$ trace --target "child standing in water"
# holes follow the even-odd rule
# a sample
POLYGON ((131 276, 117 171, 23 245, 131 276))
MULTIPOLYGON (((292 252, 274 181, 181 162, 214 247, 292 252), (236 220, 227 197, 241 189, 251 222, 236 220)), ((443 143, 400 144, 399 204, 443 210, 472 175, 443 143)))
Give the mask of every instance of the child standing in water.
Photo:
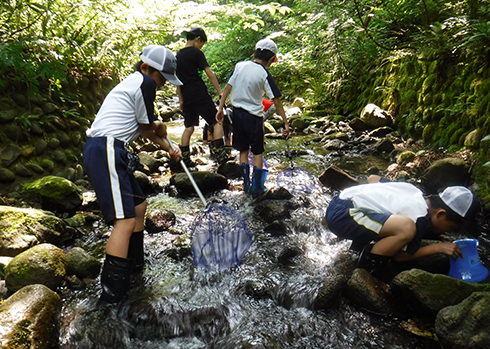
POLYGON ((225 105, 226 98, 230 95, 230 100, 233 107, 233 148, 240 152, 240 167, 244 182, 244 190, 253 194, 261 194, 265 191, 264 185, 268 172, 263 166, 264 139, 263 126, 264 107, 263 100, 264 91, 274 104, 277 114, 281 116, 284 122, 283 136, 289 136, 289 125, 280 98, 281 94, 273 78, 267 69, 276 61, 277 47, 272 39, 263 39, 257 42, 253 61, 244 61, 237 63, 224 89, 216 117, 217 122, 223 124, 224 113, 223 109, 225 105), (248 154, 250 150, 254 156, 254 165, 252 177, 250 180, 250 168, 248 162, 248 154))

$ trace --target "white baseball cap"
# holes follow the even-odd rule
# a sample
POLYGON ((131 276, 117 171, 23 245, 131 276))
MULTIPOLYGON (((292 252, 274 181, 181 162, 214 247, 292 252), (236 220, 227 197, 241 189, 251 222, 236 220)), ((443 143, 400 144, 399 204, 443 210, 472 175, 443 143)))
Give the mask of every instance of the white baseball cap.
POLYGON ((175 76, 177 65, 177 61, 174 55, 167 47, 160 45, 150 45, 144 47, 140 58, 142 61, 160 72, 164 78, 174 85, 180 86, 184 84, 175 76))
POLYGON ((278 51, 277 46, 273 40, 269 39, 260 39, 256 44, 256 50, 259 49, 264 50, 268 50, 272 52, 276 55, 278 51))
POLYGON ((481 205, 475 195, 467 188, 463 186, 450 186, 445 189, 439 196, 444 203, 452 210, 460 216, 462 220, 462 224, 469 233, 476 236, 479 235, 479 230, 476 222, 476 218, 481 209, 481 205))

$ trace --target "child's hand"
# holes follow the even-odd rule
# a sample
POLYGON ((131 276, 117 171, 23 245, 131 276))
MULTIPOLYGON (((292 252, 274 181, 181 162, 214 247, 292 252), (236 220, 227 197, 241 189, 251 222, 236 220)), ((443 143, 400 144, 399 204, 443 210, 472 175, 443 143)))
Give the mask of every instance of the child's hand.
POLYGON ((288 137, 290 132, 288 123, 286 123, 285 126, 282 131, 282 135, 287 138, 288 137))
POLYGON ((218 124, 222 125, 224 120, 224 113, 223 109, 219 109, 216 115, 216 120, 218 123, 218 124))
POLYGON ((168 152, 172 160, 178 161, 180 160, 182 156, 181 151, 179 147, 175 147, 175 149, 173 150, 169 150, 168 152))
POLYGON ((453 258, 455 260, 459 257, 464 258, 464 257, 461 250, 459 246, 454 243, 448 243, 440 243, 436 244, 439 248, 440 249, 440 253, 442 253, 453 258))

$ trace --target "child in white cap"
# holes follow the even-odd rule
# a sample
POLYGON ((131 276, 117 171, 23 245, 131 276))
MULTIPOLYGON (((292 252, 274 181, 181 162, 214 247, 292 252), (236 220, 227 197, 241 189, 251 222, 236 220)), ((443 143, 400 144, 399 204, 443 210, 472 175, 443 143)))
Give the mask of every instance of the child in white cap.
POLYGON ((326 211, 326 222, 331 232, 343 239, 352 240, 351 250, 362 251, 357 266, 368 270, 375 276, 382 276, 387 263, 392 258, 397 262, 408 261, 435 254, 441 253, 456 259, 462 256, 461 250, 455 243, 438 243, 425 246, 421 246, 422 239, 427 232, 433 231, 440 234, 462 225, 471 235, 478 235, 478 228, 476 218, 481 209, 479 201, 470 190, 462 186, 451 186, 439 193, 425 197, 422 192, 412 184, 400 182, 392 182, 382 177, 373 175, 368 178, 369 183, 355 186, 345 189, 332 199, 326 211), (373 246, 369 245, 372 241, 376 241, 373 246))
POLYGON ((95 120, 87 131, 87 138, 83 153, 84 168, 94 188, 102 213, 107 224, 113 224, 113 229, 106 246, 106 257, 101 276, 102 294, 100 300, 110 303, 119 302, 126 294, 129 287, 129 278, 132 270, 142 270, 144 262, 143 240, 144 220, 147 203, 145 196, 132 173, 139 164, 135 154, 128 151, 128 145, 139 137, 145 137, 168 152, 173 160, 179 160, 181 155, 180 149, 172 150, 167 142, 164 124, 157 120, 154 114, 154 102, 157 90, 168 81, 175 85, 181 85, 180 80, 175 76, 176 66, 176 58, 167 47, 159 45, 151 45, 143 48, 139 63, 135 66, 136 71, 128 76, 109 92, 96 116, 95 120))
POLYGON ((262 103, 264 92, 273 101, 277 114, 281 116, 284 122, 283 136, 289 136, 289 126, 283 106, 280 100, 281 94, 273 78, 267 69, 277 60, 277 47, 272 39, 263 39, 257 42, 253 61, 244 61, 237 63, 224 89, 216 116, 216 120, 221 124, 223 123, 224 113, 223 109, 225 105, 226 98, 230 95, 230 100, 233 107, 233 148, 240 152, 240 167, 244 181, 244 190, 253 194, 261 194, 265 191, 264 185, 268 172, 263 166, 264 139, 263 128, 264 107, 262 103), (250 170, 248 162, 248 154, 250 150, 254 156, 254 165, 252 177, 250 180, 250 170))

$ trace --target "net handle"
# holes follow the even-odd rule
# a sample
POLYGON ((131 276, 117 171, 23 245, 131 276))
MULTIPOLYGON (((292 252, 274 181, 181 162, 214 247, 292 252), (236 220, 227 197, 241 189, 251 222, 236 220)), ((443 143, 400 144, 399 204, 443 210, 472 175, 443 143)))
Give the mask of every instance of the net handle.
MULTIPOLYGON (((205 206, 207 206, 207 203, 203 195, 193 177, 189 171, 186 165, 182 159, 180 159, 180 163, 185 172, 192 184, 199 197, 204 205, 205 206)), ((175 151, 175 148, 167 133, 167 141, 169 144, 171 149, 175 151)))
POLYGON ((288 156, 290 160, 290 167, 293 168, 294 166, 291 153, 289 144, 288 137, 286 137, 285 142, 286 140, 286 144, 288 156))

